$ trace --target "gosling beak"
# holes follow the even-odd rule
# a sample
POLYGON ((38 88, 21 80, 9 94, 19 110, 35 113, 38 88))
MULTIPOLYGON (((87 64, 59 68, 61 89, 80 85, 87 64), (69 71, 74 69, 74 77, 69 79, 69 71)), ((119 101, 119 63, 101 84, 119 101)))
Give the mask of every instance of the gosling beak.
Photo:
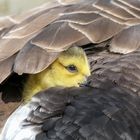
POLYGON ((86 77, 84 81, 85 82, 79 83, 79 87, 90 87, 90 80, 89 82, 88 77, 86 77))

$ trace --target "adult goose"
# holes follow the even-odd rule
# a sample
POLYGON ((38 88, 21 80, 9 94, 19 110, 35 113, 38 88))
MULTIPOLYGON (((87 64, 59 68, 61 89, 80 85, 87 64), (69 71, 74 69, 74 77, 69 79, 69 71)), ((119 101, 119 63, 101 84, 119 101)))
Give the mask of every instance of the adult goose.
MULTIPOLYGON (((56 121, 51 122, 51 128, 44 129, 47 135, 50 129, 50 133, 56 125, 58 118, 64 119, 65 115, 64 105, 70 106, 70 105, 77 97, 81 97, 83 92, 89 93, 90 97, 86 96, 89 94, 84 95, 88 98, 94 99, 94 93, 92 98, 92 94, 95 89, 93 87, 98 88, 97 92, 104 92, 109 94, 108 96, 110 96, 115 92, 115 97, 111 97, 111 101, 117 106, 122 103, 123 104, 122 100, 116 105, 115 99, 112 99, 116 97, 122 98, 124 93, 127 93, 129 97, 133 97, 135 92, 138 93, 139 85, 139 76, 138 78, 139 63, 138 59, 139 55, 139 46, 140 42, 139 35, 140 31, 139 24, 139 1, 134 1, 112 0, 108 1, 100 0, 90 0, 86 1, 82 0, 68 1, 59 1, 63 5, 53 2, 32 10, 20 16, 9 18, 11 24, 2 28, 1 39, 1 51, 0 56, 1 62, 0 69, 3 97, 8 94, 9 96, 9 91, 4 90, 11 76, 15 78, 15 73, 22 74, 24 73, 29 74, 35 74, 44 70, 52 64, 57 58, 60 52, 67 50, 70 46, 82 46, 87 52, 91 64, 92 74, 90 80, 90 87, 86 88, 74 88, 66 90, 64 89, 51 89, 45 92, 44 97, 41 92, 40 95, 48 100, 49 96, 49 91, 56 93, 60 90, 63 93, 67 92, 71 95, 67 102, 64 95, 64 103, 63 108, 51 110, 50 112, 47 107, 48 114, 52 113, 53 114, 51 119, 57 118, 56 121), (122 57, 120 54, 116 55, 112 52, 127 54, 122 57), (133 84, 128 81, 133 80, 133 84), (114 90, 114 88, 119 90, 118 91, 114 90)), ((119 137, 137 139, 139 134, 136 134, 134 138, 128 132, 119 137)), ((42 99, 38 94, 32 99, 37 98, 37 104, 41 102, 43 103, 42 99)), ((53 140, 52 136, 56 136, 54 139, 59 139, 61 138, 57 134, 47 137, 53 140)), ((131 102, 136 103, 134 108, 138 111, 138 107, 135 99, 131 102)), ((86 135, 82 139, 88 139, 91 137, 86 135)), ((139 113, 138 113, 136 119, 133 120, 138 122, 139 113)), ((104 102, 101 103, 101 108, 104 108, 104 102)), ((34 119, 26 119, 30 122, 34 121, 34 119)), ((96 109, 100 108, 100 104, 97 104, 96 109)), ((46 120, 49 116, 42 115, 46 120)), ((109 103, 110 98, 104 100, 109 103)), ((110 136, 110 139, 116 137, 111 133, 113 137, 110 136)), ((38 112, 38 107, 34 110, 38 112)), ((95 95, 95 100, 99 100, 98 99, 95 95)), ((88 102, 85 101, 85 107, 88 102)), ((11 98, 16 97, 14 94, 11 98)), ((36 102, 33 99, 32 103, 36 102)), ((84 101, 81 100, 84 106, 84 101)), ((102 109, 98 112, 103 112, 102 109)), ((95 112, 95 117, 98 116, 95 112)), ((58 99, 58 106, 60 101, 58 99)), ((39 115, 39 119, 41 114, 37 113, 39 115)), ((94 133, 94 129, 89 129, 93 131, 94 133)), ((67 139, 66 136, 62 138, 67 139)), ((76 108, 77 104, 73 107, 76 108)), ((89 112, 93 113, 90 109, 89 112)), ((35 113, 32 114, 36 116, 36 113, 35 113)), ((125 109, 128 111, 129 112, 128 108, 125 109)), ((107 96, 104 95, 105 99, 107 96)))

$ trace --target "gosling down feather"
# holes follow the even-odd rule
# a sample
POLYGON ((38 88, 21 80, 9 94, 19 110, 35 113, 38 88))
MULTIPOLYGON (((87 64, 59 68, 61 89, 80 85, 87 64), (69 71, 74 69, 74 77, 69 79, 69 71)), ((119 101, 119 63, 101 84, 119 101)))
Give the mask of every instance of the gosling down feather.
POLYGON ((2 92, 2 97, 5 102, 14 101, 23 101, 16 111, 8 119, 3 129, 1 136, 1 140, 77 140, 94 140, 140 140, 140 114, 139 107, 140 101, 139 97, 140 87, 140 14, 140 1, 138 0, 58 0, 59 1, 52 0, 52 1, 20 15, 0 18, 0 92, 2 92), (78 86, 86 81, 89 75, 88 82, 83 88, 78 86), (92 70, 90 74, 89 62, 92 70))

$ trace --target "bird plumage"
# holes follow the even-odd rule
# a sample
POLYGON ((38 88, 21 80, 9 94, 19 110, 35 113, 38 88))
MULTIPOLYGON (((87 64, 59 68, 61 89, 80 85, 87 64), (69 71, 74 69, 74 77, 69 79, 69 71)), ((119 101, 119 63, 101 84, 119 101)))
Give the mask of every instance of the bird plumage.
MULTIPOLYGON (((31 102, 30 106, 24 106, 27 111, 21 120, 26 119, 25 125, 17 124, 16 129, 20 132, 18 136, 13 130, 13 137, 16 134, 19 140, 19 136, 25 138, 24 132, 30 131, 31 135, 26 137, 33 136, 33 140, 38 133, 40 133, 35 139, 109 139, 130 139, 135 140, 139 139, 139 87, 140 83, 139 74, 139 47, 140 41, 139 37, 140 32, 139 27, 140 22, 139 17, 140 17, 139 10, 140 9, 138 0, 131 1, 117 0, 59 0, 63 5, 57 3, 43 6, 35 9, 20 16, 14 17, 14 25, 13 24, 3 27, 0 42, 1 46, 0 50, 0 81, 3 82, 11 73, 15 72, 19 74, 27 73, 34 74, 41 72, 51 65, 58 57, 61 52, 68 49, 70 46, 75 45, 82 46, 87 52, 91 65, 92 75, 89 80, 90 82, 90 87, 84 88, 68 88, 62 89, 56 88, 45 91, 35 96, 31 102), (115 54, 109 52, 116 52, 120 54, 115 54), (127 54, 123 56, 121 54, 127 54)), ((20 108, 11 117, 14 121, 8 121, 5 127, 10 129, 4 129, 3 136, 9 137, 10 133, 8 131, 14 128, 10 123, 15 122, 15 117, 18 113, 22 113, 25 108, 20 108)))

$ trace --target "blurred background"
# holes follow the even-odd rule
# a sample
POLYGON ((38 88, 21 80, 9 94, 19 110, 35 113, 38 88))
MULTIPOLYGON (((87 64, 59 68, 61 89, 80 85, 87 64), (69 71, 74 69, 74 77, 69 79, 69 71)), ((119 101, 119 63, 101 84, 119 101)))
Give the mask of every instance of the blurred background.
POLYGON ((0 16, 8 15, 11 14, 9 15, 19 14, 24 11, 26 11, 32 8, 40 5, 50 0, 0 0, 0 16))

